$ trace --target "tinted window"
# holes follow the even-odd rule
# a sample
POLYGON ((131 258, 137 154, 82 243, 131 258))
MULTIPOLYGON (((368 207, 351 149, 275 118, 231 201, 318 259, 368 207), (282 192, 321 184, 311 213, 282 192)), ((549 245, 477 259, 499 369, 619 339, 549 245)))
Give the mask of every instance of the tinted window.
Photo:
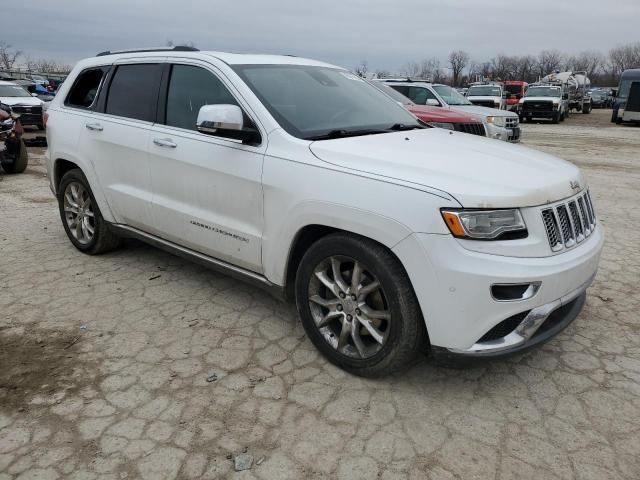
POLYGON ((196 130, 196 123, 199 110, 203 105, 226 104, 238 105, 232 95, 219 79, 209 71, 199 67, 183 65, 173 65, 167 96, 166 117, 166 125, 187 129, 196 130))
POLYGON ((159 86, 162 66, 158 64, 119 65, 116 70, 108 92, 105 112, 109 114, 152 122, 155 121, 159 86))
POLYGON ((91 107, 95 99, 105 72, 104 68, 92 68, 84 71, 80 73, 70 91, 65 104, 74 107, 87 108, 91 107))
POLYGON ((417 104, 421 105, 425 105, 428 99, 432 99, 437 100, 436 96, 432 92, 425 88, 421 87, 415 87, 411 86, 409 89, 409 98, 417 104))

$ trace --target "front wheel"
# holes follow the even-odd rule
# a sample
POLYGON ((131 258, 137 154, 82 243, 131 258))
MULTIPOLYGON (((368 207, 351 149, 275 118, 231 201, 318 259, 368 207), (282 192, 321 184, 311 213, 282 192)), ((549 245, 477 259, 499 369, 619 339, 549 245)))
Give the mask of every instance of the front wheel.
POLYGON ((7 140, 6 145, 7 148, 3 154, 0 154, 0 164, 5 172, 9 174, 14 174, 23 173, 26 169, 28 165, 28 153, 27 148, 24 142, 21 138, 14 138, 7 140))
POLYGON ((304 256, 297 271, 295 287, 297 308, 305 330, 311 341, 330 362, 356 375, 371 376, 385 375, 409 367, 418 357, 419 352, 427 351, 428 343, 425 326, 417 300, 408 276, 395 256, 383 246, 366 238, 344 233, 336 233, 323 238, 311 246, 304 256))
POLYGON ((110 230, 108 225, 104 220, 86 178, 80 169, 74 169, 67 172, 62 178, 58 191, 58 200, 61 219, 65 230, 69 239, 76 248, 84 253, 91 254, 99 254, 116 248, 119 244, 120 239, 110 230))

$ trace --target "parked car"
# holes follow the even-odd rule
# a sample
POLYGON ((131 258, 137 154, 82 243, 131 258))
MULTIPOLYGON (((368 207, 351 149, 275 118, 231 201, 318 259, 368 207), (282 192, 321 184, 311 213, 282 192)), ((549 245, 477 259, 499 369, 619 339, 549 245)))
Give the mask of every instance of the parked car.
POLYGON ((620 123, 623 121, 623 117, 631 88, 632 82, 640 82, 640 69, 630 69, 624 71, 621 76, 618 88, 614 90, 615 94, 611 121, 615 123, 620 123))
POLYGON ((511 111, 518 111, 519 102, 524 96, 526 92, 528 87, 528 83, 523 81, 508 80, 503 82, 504 87, 506 94, 506 108, 511 111))
POLYGON ((471 85, 465 95, 469 101, 475 105, 502 110, 506 109, 506 93, 503 89, 502 85, 494 82, 488 83, 480 83, 471 85))
POLYGON ((605 90, 596 89, 592 89, 590 92, 592 107, 595 108, 608 108, 608 101, 609 93, 605 90))
POLYGON ((404 80, 386 80, 381 80, 419 105, 426 105, 444 108, 473 115, 482 118, 489 138, 512 142, 519 142, 521 134, 518 115, 513 112, 501 111, 495 109, 474 105, 453 88, 442 84, 434 84, 422 81, 404 80))
POLYGON ((570 110, 569 105, 569 97, 561 84, 555 84, 537 83, 530 85, 524 97, 520 100, 519 107, 520 120, 523 122, 538 119, 551 120, 551 122, 556 124, 566 119, 569 115, 570 110))
POLYGON ((95 255, 117 247, 121 236, 131 236, 253 282, 295 302, 309 339, 331 362, 359 375, 378 375, 405 369, 421 354, 428 351, 469 356, 489 356, 517 352, 549 340, 575 319, 585 303, 586 291, 596 273, 603 239, 585 177, 575 165, 524 147, 497 143, 424 125, 392 99, 348 71, 332 65, 296 57, 205 52, 185 47, 155 51, 107 52, 78 63, 47 111, 48 170, 51 188, 57 198, 62 223, 71 243, 82 252, 95 255))
POLYGON ((56 94, 52 93, 42 84, 37 83, 31 80, 16 80, 12 82, 21 86, 25 89, 35 97, 46 103, 51 101, 56 94))
POLYGON ((486 136, 486 130, 481 120, 471 115, 431 106, 423 105, 418 105, 386 84, 379 82, 369 82, 374 86, 388 95, 418 118, 429 125, 435 127, 483 136, 486 136))
POLYGON ((0 81, 0 110, 5 106, 9 106, 8 110, 20 115, 21 125, 37 126, 40 130, 44 129, 43 120, 43 101, 35 97, 21 86, 14 82, 0 81))

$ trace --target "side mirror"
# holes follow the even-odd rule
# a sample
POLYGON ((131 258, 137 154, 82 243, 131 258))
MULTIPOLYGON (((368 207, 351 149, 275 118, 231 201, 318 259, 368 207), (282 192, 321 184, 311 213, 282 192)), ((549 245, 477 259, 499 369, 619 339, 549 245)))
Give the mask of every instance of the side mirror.
POLYGON ((436 107, 440 106, 440 102, 436 99, 430 98, 426 100, 426 105, 431 106, 436 106, 436 107))
POLYGON ((31 96, 34 97, 38 97, 39 94, 37 93, 31 93, 31 96))
POLYGON ((245 127, 244 122, 244 116, 241 108, 236 105, 223 104, 217 105, 205 105, 200 108, 197 118, 196 127, 199 132, 243 141, 243 143, 259 143, 261 139, 259 133, 255 128, 245 127))
POLYGON ((569 99, 569 95, 568 93, 564 93, 562 97, 564 99, 562 100, 567 100, 569 99))

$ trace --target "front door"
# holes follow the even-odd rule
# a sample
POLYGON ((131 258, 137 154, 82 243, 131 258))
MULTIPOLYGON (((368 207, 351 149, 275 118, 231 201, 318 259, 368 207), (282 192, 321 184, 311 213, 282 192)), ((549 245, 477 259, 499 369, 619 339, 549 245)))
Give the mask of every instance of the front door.
POLYGON ((152 189, 152 211, 155 233, 165 239, 213 257, 261 273, 261 240, 263 228, 263 197, 261 179, 266 137, 260 146, 245 145, 239 141, 201 133, 196 130, 197 115, 201 106, 215 104, 235 104, 247 111, 216 73, 207 64, 173 64, 170 69, 166 91, 166 101, 162 103, 159 121, 152 127, 148 143, 152 189))

